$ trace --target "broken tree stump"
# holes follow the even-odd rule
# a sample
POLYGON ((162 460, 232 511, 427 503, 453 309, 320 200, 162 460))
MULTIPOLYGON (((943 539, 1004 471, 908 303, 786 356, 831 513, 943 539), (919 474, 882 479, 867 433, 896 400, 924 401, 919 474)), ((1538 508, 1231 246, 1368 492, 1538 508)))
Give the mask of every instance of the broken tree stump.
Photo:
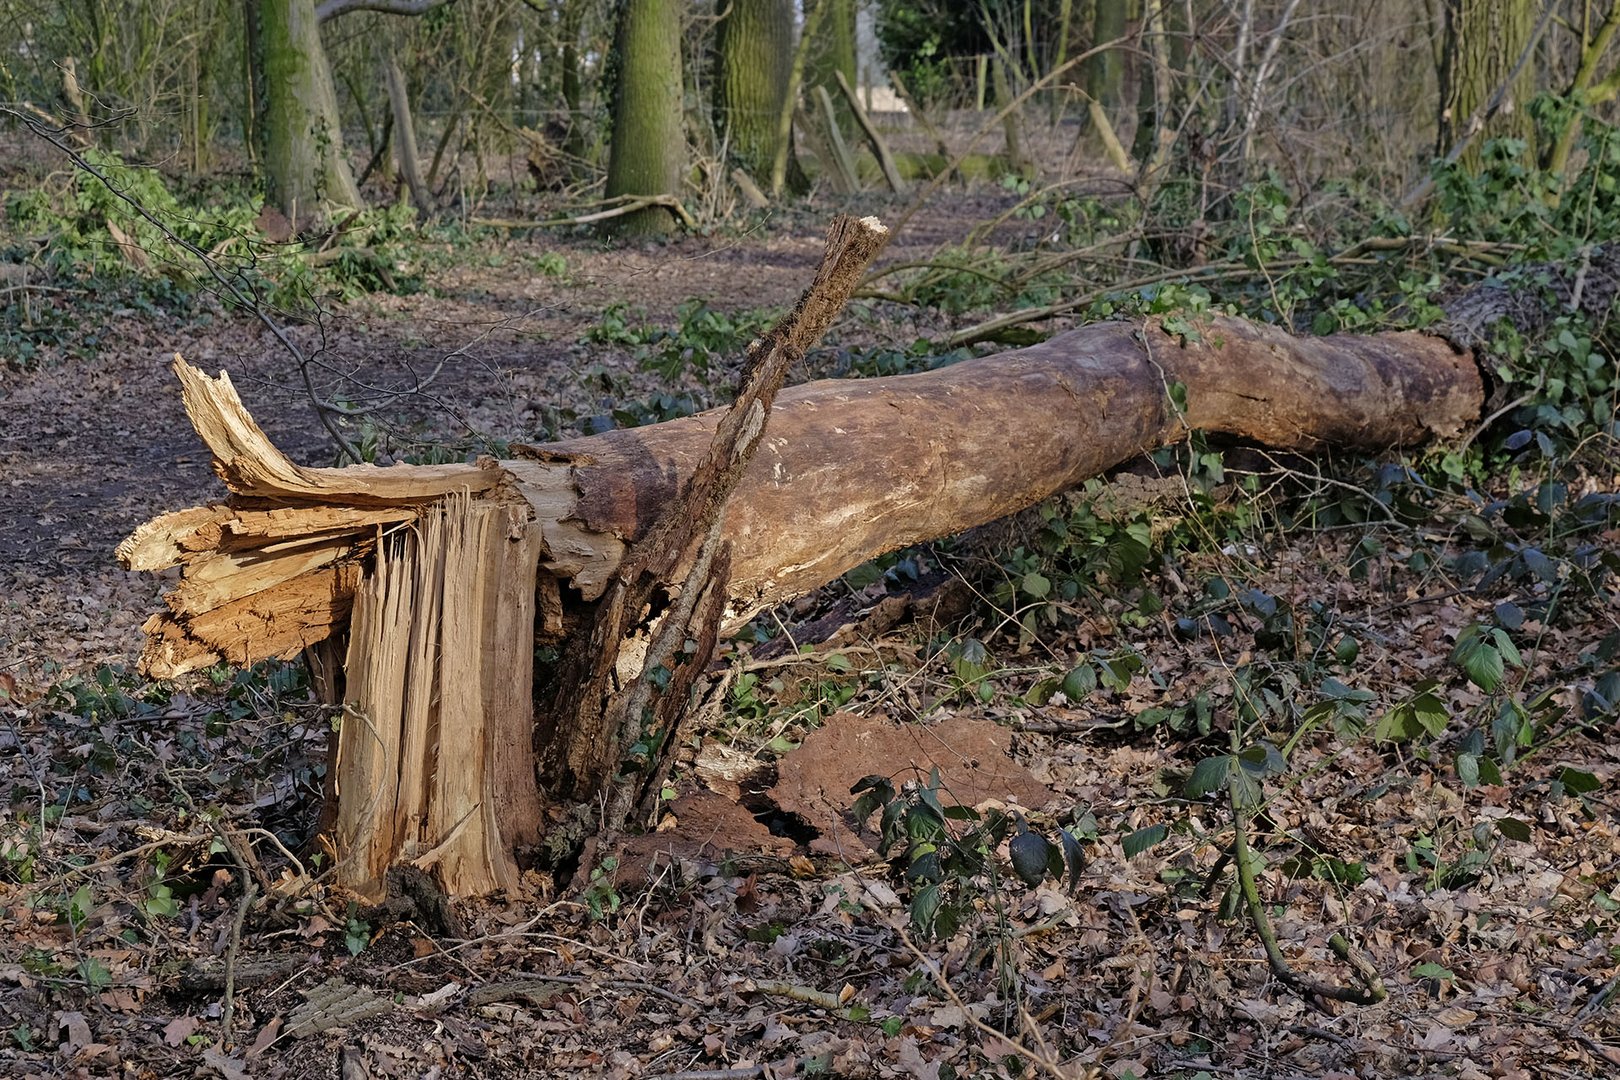
MULTIPOLYGON (((774 393, 782 375, 837 312, 840 289, 810 290, 804 307, 753 349, 743 391, 734 407, 642 428, 517 449, 520 458, 464 465, 304 468, 283 457, 251 419, 230 385, 175 360, 188 409, 232 495, 223 503, 170 513, 140 527, 118 550, 129 569, 181 568, 180 582, 148 624, 143 666, 156 677, 280 656, 347 634, 343 720, 335 769, 337 880, 374 897, 395 862, 433 869, 451 895, 514 887, 520 855, 561 820, 543 809, 555 801, 607 806, 622 817, 658 781, 691 687, 721 632, 889 550, 962 531, 1020 510, 1197 428, 1303 452, 1330 445, 1371 450, 1457 435, 1479 421, 1485 391, 1473 356, 1422 332, 1298 339, 1279 329, 1215 315, 1167 328, 1157 320, 1095 324, 1032 346, 910 376, 812 383, 774 393), (567 658, 562 692, 536 716, 530 703, 535 645, 557 646, 567 658), (630 774, 621 769, 628 738, 654 736, 630 774)), ((844 265, 862 265, 881 240, 871 221, 844 265)), ((837 227, 820 277, 839 264, 837 227)))

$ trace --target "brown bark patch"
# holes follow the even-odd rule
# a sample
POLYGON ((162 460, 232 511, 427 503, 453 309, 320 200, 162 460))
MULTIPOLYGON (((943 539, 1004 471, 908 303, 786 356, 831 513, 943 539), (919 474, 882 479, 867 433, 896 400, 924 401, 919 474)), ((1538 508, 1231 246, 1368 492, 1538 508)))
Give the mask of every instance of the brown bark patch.
POLYGON ((849 809, 855 800, 849 789, 866 775, 889 776, 897 785, 912 779, 926 782, 932 769, 940 770, 942 804, 976 807, 991 801, 1015 802, 1029 811, 1043 808, 1055 798, 1052 792, 1010 756, 1011 732, 991 721, 959 715, 933 725, 897 723, 881 715, 867 717, 844 712, 831 718, 781 761, 778 782, 769 793, 781 810, 799 817, 822 834, 809 844, 812 851, 840 856, 853 864, 869 857, 876 838, 870 831, 857 830, 849 809))
POLYGON ((793 839, 775 835, 746 808, 727 796, 710 792, 701 792, 681 797, 672 804, 661 831, 628 837, 621 846, 615 883, 620 886, 638 885, 654 879, 658 863, 685 860, 719 862, 730 856, 766 855, 786 859, 798 850, 793 839))

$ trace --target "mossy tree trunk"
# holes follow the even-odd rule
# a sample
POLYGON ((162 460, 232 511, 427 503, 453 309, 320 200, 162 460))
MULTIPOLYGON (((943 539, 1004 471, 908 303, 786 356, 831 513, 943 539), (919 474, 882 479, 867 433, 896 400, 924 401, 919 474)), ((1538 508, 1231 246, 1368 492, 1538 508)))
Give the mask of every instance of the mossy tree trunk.
POLYGON ((358 208, 363 204, 346 158, 335 91, 321 39, 313 0, 261 0, 259 30, 265 81, 265 173, 268 199, 293 222, 322 218, 329 208, 358 208))
POLYGON ((1534 63, 1526 62, 1515 77, 1513 73, 1531 40, 1538 6, 1529 0, 1445 0, 1445 27, 1440 76, 1441 106, 1437 152, 1443 156, 1462 139, 1474 137, 1460 159, 1470 170, 1478 166, 1484 139, 1502 137, 1534 138, 1534 124, 1525 105, 1534 89, 1534 63), (1506 94, 1491 116, 1485 115, 1496 92, 1511 79, 1506 94))
MULTIPOLYGON (((777 124, 789 86, 793 57, 793 0, 723 0, 721 6, 725 13, 718 23, 715 86, 716 125, 727 138, 733 160, 757 182, 768 186, 781 138, 777 124)), ((802 191, 806 182, 789 148, 787 176, 789 190, 802 191)))
MULTIPOLYGON (((686 148, 682 131, 681 4, 678 0, 621 0, 615 36, 617 68, 613 97, 612 130, 606 193, 610 198, 629 195, 678 195, 686 148)), ((666 208, 652 207, 614 219, 611 228, 622 234, 652 234, 672 231, 675 220, 666 208)))
POLYGON ((565 151, 576 158, 584 155, 584 117, 579 42, 587 0, 571 0, 563 6, 561 21, 561 90, 567 113, 567 132, 564 144, 565 151))
POLYGON ((821 16, 817 38, 812 44, 808 62, 809 72, 806 81, 807 88, 824 87, 834 103, 834 111, 843 134, 851 131, 854 119, 838 88, 834 73, 842 72, 852 87, 858 85, 856 36, 856 0, 816 0, 817 5, 826 5, 828 10, 821 16))
MULTIPOLYGON (((1117 47, 1097 53, 1084 63, 1084 81, 1086 93, 1111 113, 1126 103, 1126 53, 1117 47)), ((1125 36, 1130 5, 1124 0, 1099 0, 1095 6, 1092 25, 1092 46, 1097 47, 1125 36)))

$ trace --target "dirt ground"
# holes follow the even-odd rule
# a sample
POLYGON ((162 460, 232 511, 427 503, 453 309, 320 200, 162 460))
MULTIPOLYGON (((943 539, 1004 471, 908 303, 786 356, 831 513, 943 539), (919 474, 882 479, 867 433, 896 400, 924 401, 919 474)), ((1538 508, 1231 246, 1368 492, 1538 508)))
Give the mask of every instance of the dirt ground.
MULTIPOLYGON (((816 723, 730 716, 693 754, 670 819, 670 858, 658 833, 581 896, 536 879, 532 894, 439 911, 429 900, 374 912, 317 884, 318 861, 295 846, 314 826, 327 716, 274 670, 155 689, 97 667, 132 664, 164 582, 115 568, 111 548, 141 520, 221 494, 166 368, 172 354, 231 374, 252 412, 295 460, 329 464, 332 453, 286 357, 261 327, 234 315, 172 326, 132 310, 115 314, 95 354, 0 377, 0 675, 0 776, 9 781, 0 883, 0 1073, 17 1076, 546 1077, 1026 1076, 1595 1078, 1620 1074, 1620 816, 1609 792, 1620 771, 1612 730, 1573 727, 1503 783, 1462 788, 1442 756, 1303 739, 1294 771, 1268 802, 1274 866, 1297 854, 1364 866, 1360 881, 1269 872, 1264 885, 1283 952, 1317 981, 1351 981, 1327 939, 1345 930, 1388 985, 1389 1000, 1365 1008, 1303 997, 1271 976, 1250 922, 1222 915, 1220 806, 1192 806, 1188 826, 1144 856, 1126 858, 1119 837, 1168 817, 1175 783, 1203 753, 1196 740, 1114 721, 1207 690, 1220 708, 1233 708, 1232 655, 1251 641, 1184 640, 1164 624, 1083 620, 1069 638, 1010 649, 1009 669, 1045 671, 1125 633, 1155 673, 1096 709, 1081 703, 975 705, 950 690, 950 664, 916 627, 852 635, 807 661, 761 660, 750 671, 813 707, 816 723), (906 895, 835 802, 856 778, 883 768, 925 777, 931 763, 966 791, 1053 816, 1089 806, 1100 827, 1075 891, 1001 879, 955 935, 929 942, 906 931, 906 895), (1554 784, 1568 767, 1611 785, 1578 800, 1554 784), (813 664, 836 652, 853 692, 813 664)), ((371 295, 294 334, 370 384, 394 383, 460 349, 429 398, 396 401, 390 419, 430 440, 539 438, 558 406, 589 415, 617 394, 657 390, 623 347, 582 342, 610 304, 630 302, 659 324, 694 296, 726 311, 788 306, 817 257, 824 206, 733 233, 627 248, 552 236, 484 243, 412 296, 371 295), (562 254, 567 272, 548 276, 527 268, 542 253, 562 254)), ((1370 686, 1391 699, 1438 671, 1458 632, 1493 601, 1452 593, 1416 572, 1354 582, 1345 573, 1356 537, 1328 532, 1278 538, 1247 555, 1256 584, 1300 607, 1320 598, 1360 628, 1370 686)), ((895 239, 884 260, 916 260, 1004 205, 989 194, 939 200, 895 239)), ((1589 636, 1546 630, 1525 666, 1572 716, 1586 687, 1575 662, 1589 636)), ((835 342, 904 346, 932 326, 903 310, 864 306, 835 331, 835 342)), ((1455 681, 1441 691, 1461 709, 1479 701, 1455 681)))

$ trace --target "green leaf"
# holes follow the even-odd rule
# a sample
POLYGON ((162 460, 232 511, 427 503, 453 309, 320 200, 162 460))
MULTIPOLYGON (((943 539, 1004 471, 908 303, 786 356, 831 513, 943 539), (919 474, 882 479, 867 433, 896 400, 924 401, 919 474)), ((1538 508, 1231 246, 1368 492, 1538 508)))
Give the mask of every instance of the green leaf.
POLYGON ((1454 981, 1456 977, 1453 972, 1441 965, 1431 962, 1426 962, 1416 966, 1412 970, 1412 975, 1417 978, 1432 979, 1444 981, 1454 981))
POLYGON ((1339 680, 1331 677, 1326 677, 1321 684, 1321 692, 1327 698, 1338 701, 1346 701, 1358 703, 1369 703, 1376 700, 1376 695, 1370 691, 1352 688, 1339 680))
POLYGON ((1142 660, 1133 654, 1126 655, 1110 659, 1104 662, 1101 680, 1105 688, 1118 692, 1122 692, 1128 689, 1132 677, 1143 665, 1142 660))
POLYGON ((1410 702, 1406 702, 1387 710, 1380 718, 1374 728, 1374 740, 1382 742, 1404 742, 1415 738, 1423 729, 1410 702))
POLYGON ((882 579, 885 570, 875 562, 867 562, 850 570, 843 575, 846 582, 853 589, 860 590, 882 579))
POLYGON ((1601 783, 1594 774, 1566 767, 1561 770, 1558 780, 1569 793, 1577 795, 1584 795, 1600 789, 1601 783))
POLYGON ((1258 776, 1279 775, 1287 771, 1287 761, 1272 743, 1264 740, 1244 749, 1238 756, 1239 762, 1244 769, 1258 776))
POLYGON ((1478 755, 1473 753, 1464 752, 1458 754, 1456 758, 1456 768, 1460 780, 1465 788, 1473 788, 1478 786, 1480 782, 1480 759, 1478 755))
POLYGON ((1097 674, 1091 664, 1081 664, 1068 672, 1063 678, 1061 689, 1071 703, 1077 703, 1083 700, 1095 690, 1097 683, 1097 674))
POLYGON ((936 884, 930 884, 916 891, 910 906, 910 914, 913 927, 920 933, 929 934, 938 915, 941 904, 940 886, 936 884))
POLYGON ((1476 627, 1471 627, 1459 637, 1450 659, 1462 669, 1470 681, 1486 693, 1493 693, 1501 685, 1505 672, 1503 656, 1499 649, 1482 641, 1476 627))
POLYGON ((1525 709, 1516 699, 1509 697, 1502 702, 1491 723, 1491 736, 1497 755, 1505 765, 1510 765, 1515 760, 1520 747, 1529 745, 1533 738, 1533 726, 1525 709))
POLYGON ((1052 584, 1050 579, 1037 572, 1032 572, 1025 575, 1021 584, 1022 591, 1027 595, 1035 599, 1043 599, 1050 594, 1052 584))
POLYGON ((1533 836, 1529 825, 1520 819, 1509 817, 1504 817, 1496 820, 1495 824, 1499 832, 1504 836, 1510 839, 1522 842, 1529 842, 1533 836))
POLYGON ((1185 796, 1190 799, 1198 799, 1223 789, 1227 782, 1233 759, 1229 754, 1203 758, 1196 765, 1185 786, 1185 796))
POLYGON ((1063 681, 1055 677, 1048 677, 1037 681, 1024 695, 1025 702, 1032 706, 1039 707, 1047 705, 1053 696, 1062 686, 1063 681))
POLYGON ((112 974, 106 965, 99 960, 92 958, 80 961, 76 968, 76 972, 91 990, 98 991, 108 988, 112 982, 112 974))
POLYGON ((1254 809, 1263 802, 1263 790, 1259 780, 1246 768, 1240 767, 1231 771, 1229 779, 1234 798, 1238 805, 1247 809, 1254 809))
POLYGON ((1423 729, 1432 737, 1437 737, 1444 732, 1449 721, 1449 712, 1444 701, 1432 692, 1424 692, 1417 695, 1412 702, 1413 712, 1423 729))
POLYGON ((1496 646, 1506 664, 1515 668, 1521 668, 1524 664, 1522 656, 1505 630, 1498 628, 1492 631, 1492 639, 1496 642, 1496 646))
POLYGON ((1166 839, 1169 833, 1168 827, 1163 824, 1157 824, 1133 831, 1122 840, 1123 852, 1128 859, 1138 855, 1166 839))
POLYGON ((1062 851, 1063 861, 1067 869, 1069 878, 1069 894, 1074 894, 1077 889, 1084 866, 1084 853, 1082 845, 1068 828, 1059 829, 1059 835, 1062 851))

